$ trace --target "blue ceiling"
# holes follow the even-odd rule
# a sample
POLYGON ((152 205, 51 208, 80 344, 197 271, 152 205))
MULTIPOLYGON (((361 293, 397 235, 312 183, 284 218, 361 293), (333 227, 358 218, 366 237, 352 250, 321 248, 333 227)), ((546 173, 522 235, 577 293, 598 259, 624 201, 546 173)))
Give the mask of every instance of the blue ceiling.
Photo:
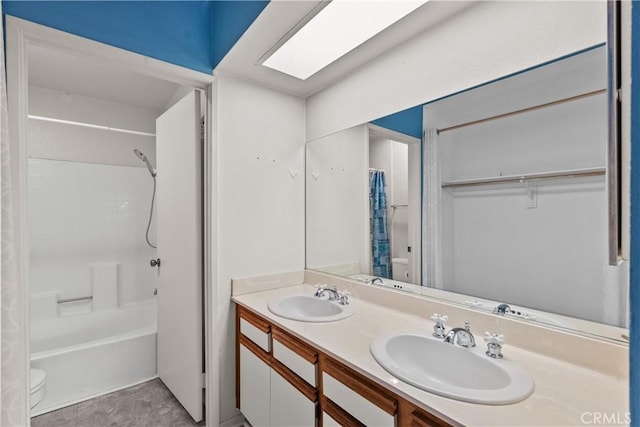
POLYGON ((4 13, 154 58, 209 74, 267 5, 269 1, 133 1, 127 0, 105 1, 58 1, 2 0, 2 8, 4 13))
POLYGON ((423 126, 423 105, 418 105, 418 106, 407 109, 370 122, 376 125, 420 139, 422 138, 423 126))

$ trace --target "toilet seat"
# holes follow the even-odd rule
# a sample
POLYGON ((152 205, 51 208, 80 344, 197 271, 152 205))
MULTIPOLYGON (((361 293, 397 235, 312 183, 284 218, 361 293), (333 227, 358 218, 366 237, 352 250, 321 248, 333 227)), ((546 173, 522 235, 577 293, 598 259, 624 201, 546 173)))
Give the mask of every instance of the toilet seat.
POLYGON ((30 383, 31 405, 30 403, 31 408, 35 407, 43 398, 45 393, 46 373, 45 371, 38 369, 30 369, 30 375, 31 379, 30 383))

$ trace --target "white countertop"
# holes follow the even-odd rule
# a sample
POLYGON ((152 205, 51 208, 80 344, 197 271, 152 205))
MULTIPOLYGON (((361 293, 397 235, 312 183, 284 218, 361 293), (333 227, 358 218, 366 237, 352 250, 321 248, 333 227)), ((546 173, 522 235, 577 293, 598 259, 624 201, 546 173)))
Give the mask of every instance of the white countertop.
MULTIPOLYGON (((395 379, 374 360, 369 351, 370 342, 381 333, 405 330, 431 332, 432 323, 423 318, 352 297, 356 313, 349 318, 332 323, 305 323, 282 318, 271 313, 267 306, 271 299, 292 295, 310 295, 315 291, 312 285, 295 285, 286 287, 234 296, 233 301, 254 311, 306 342, 337 359, 417 405, 455 424, 474 426, 562 426, 595 424, 594 419, 601 414, 624 423, 628 409, 628 381, 508 345, 509 336, 503 349, 504 357, 518 363, 526 369, 534 379, 535 389, 530 397, 521 402, 508 405, 487 405, 462 402, 426 392, 395 379)), ((485 331, 474 331, 481 335, 485 331)))

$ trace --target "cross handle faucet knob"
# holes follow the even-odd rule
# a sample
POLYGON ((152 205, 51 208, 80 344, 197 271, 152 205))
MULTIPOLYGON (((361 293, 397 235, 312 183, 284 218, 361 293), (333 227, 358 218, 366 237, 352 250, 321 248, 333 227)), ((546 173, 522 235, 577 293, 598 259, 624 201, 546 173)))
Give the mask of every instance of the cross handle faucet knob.
POLYGON ((484 335, 484 339, 487 344, 487 351, 484 353, 488 356, 494 358, 503 358, 503 355, 501 351, 504 340, 504 334, 496 334, 486 331, 484 335))
POLYGON ((435 312, 430 318, 436 323, 433 327, 433 336, 437 338, 443 338, 446 336, 445 331, 446 329, 444 324, 448 319, 448 315, 441 315, 435 312))
POLYGON ((338 300, 339 304, 344 305, 349 305, 349 295, 351 294, 350 291, 346 290, 342 290, 344 291, 338 291, 338 300))

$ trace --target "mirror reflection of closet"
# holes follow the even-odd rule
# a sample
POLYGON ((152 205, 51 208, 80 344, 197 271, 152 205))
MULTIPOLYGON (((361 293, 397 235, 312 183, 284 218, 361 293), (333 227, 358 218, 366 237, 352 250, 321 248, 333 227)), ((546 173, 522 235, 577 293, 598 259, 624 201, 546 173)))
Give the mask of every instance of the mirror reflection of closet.
MULTIPOLYGON (((490 311, 500 303, 510 303, 519 319, 593 333, 616 340, 624 340, 627 325, 628 261, 609 266, 608 243, 607 68, 606 45, 598 46, 429 103, 422 108, 425 133, 422 151, 409 152, 409 162, 416 162, 417 189, 409 194, 407 203, 419 222, 409 233, 411 252, 391 254, 391 260, 408 255, 409 278, 391 273, 392 279, 383 279, 385 285, 490 311), (430 143, 434 138, 439 141, 437 152, 430 143)), ((307 267, 346 276, 368 283, 374 278, 371 263, 370 216, 368 200, 368 168, 388 169, 394 156, 387 157, 385 166, 375 154, 376 132, 392 132, 366 123, 307 143, 307 267), (326 188, 321 197, 318 188, 326 188)), ((398 213, 402 201, 389 194, 387 204, 391 246, 398 213)), ((393 116, 404 116, 410 109, 393 116)))
POLYGON ((428 133, 425 142, 425 199, 434 201, 426 211, 427 225, 426 239, 436 238, 441 243, 425 253, 425 285, 489 300, 489 305, 501 302, 596 322, 622 326, 626 320, 626 275, 623 267, 608 267, 607 166, 607 75, 605 46, 601 46, 528 72, 426 105, 424 111, 424 127, 438 129, 428 133), (439 174, 429 173, 437 167, 439 174))

